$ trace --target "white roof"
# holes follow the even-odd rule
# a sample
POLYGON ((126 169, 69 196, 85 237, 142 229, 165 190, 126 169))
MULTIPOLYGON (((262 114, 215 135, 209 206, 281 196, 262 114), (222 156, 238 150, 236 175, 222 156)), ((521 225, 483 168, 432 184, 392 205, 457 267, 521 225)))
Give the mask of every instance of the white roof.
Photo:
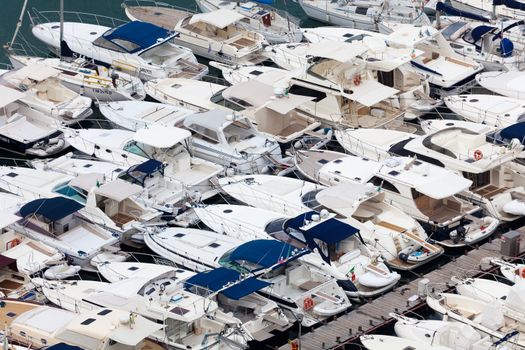
POLYGON ((25 97, 24 93, 8 87, 0 85, 0 107, 4 107, 13 102, 25 97))
POLYGON ((371 183, 364 184, 360 183, 345 183, 340 185, 329 187, 316 194, 316 199, 320 204, 337 213, 348 217, 352 216, 355 210, 356 210, 360 203, 374 197, 382 195, 371 183))
POLYGON ((245 17, 239 13, 235 11, 224 9, 220 9, 215 11, 204 13, 197 14, 193 15, 188 24, 194 24, 199 22, 203 22, 214 26, 222 29, 239 21, 245 17))
POLYGON ((352 94, 345 93, 344 96, 350 99, 358 102, 368 107, 372 106, 398 93, 399 91, 395 89, 382 84, 374 80, 370 79, 362 80, 359 86, 352 86, 352 94))
POLYGON ((138 142, 157 148, 170 148, 182 141, 190 137, 191 137, 191 132, 187 130, 175 127, 159 125, 160 124, 155 124, 139 130, 134 134, 133 139, 138 142))
POLYGON ((16 222, 22 218, 12 213, 8 213, 8 212, 3 211, 1 212, 0 213, 0 228, 4 228, 16 222))
POLYGON ((142 187, 125 181, 120 179, 115 180, 102 185, 95 190, 95 193, 101 195, 119 202, 142 191, 142 187))
POLYGON ((38 63, 26 66, 25 66, 20 69, 16 71, 16 75, 21 78, 25 78, 26 77, 32 80, 38 81, 42 81, 51 77, 58 75, 60 71, 49 66, 41 63, 38 63))
POLYGON ((89 173, 85 174, 81 174, 76 177, 69 182, 69 186, 77 187, 86 191, 88 191, 92 188, 98 184, 102 184, 104 181, 104 175, 99 173, 89 173))
POLYGON ((306 54, 312 56, 326 58, 335 60, 343 63, 348 61, 366 52, 368 49, 363 43, 359 42, 353 42, 351 43, 335 41, 324 41, 317 43, 313 44, 309 44, 306 54))

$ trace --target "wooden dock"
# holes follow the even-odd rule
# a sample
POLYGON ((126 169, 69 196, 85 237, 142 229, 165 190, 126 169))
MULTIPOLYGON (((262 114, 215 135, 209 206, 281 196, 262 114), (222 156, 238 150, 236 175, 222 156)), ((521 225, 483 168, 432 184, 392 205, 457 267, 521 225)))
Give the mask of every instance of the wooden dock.
MULTIPOLYGON (((425 305, 425 298, 419 298, 415 300, 409 298, 418 294, 418 283, 425 278, 429 280, 431 285, 440 284, 444 287, 451 282, 451 277, 459 274, 463 277, 480 277, 488 272, 481 270, 480 262, 483 258, 500 256, 501 239, 495 239, 467 252, 463 255, 408 283, 398 286, 393 290, 317 328, 301 336, 301 350, 341 349, 357 340, 360 336, 371 332, 391 321, 389 314, 393 312, 414 317, 410 313, 425 305)), ((278 350, 287 350, 291 348, 290 344, 285 344, 278 350)))

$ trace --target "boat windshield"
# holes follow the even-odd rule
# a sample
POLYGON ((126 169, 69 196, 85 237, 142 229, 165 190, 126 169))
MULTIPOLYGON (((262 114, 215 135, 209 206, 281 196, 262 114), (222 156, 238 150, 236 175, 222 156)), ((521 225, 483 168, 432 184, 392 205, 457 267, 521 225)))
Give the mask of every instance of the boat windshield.
POLYGON ((239 261, 235 260, 231 260, 231 253, 237 249, 237 247, 225 253, 219 260, 219 264, 224 267, 232 269, 240 273, 249 273, 256 270, 263 268, 264 267, 248 261, 242 260, 239 261))
POLYGON ((244 107, 240 104, 230 101, 224 98, 222 94, 225 89, 222 90, 217 92, 210 98, 211 102, 216 104, 219 105, 226 107, 235 111, 241 111, 245 109, 247 107, 244 107))
POLYGON ((124 150, 142 157, 149 158, 153 158, 149 155, 152 153, 151 147, 147 145, 142 144, 135 141, 130 141, 124 148, 124 150))
POLYGON ((225 138, 229 144, 239 142, 250 139, 256 136, 256 134, 248 120, 244 119, 239 119, 234 121, 224 128, 223 131, 225 138))
POLYGON ((52 192, 65 196, 74 200, 82 204, 86 204, 87 193, 84 191, 78 188, 73 187, 68 185, 68 183, 64 183, 55 187, 52 191, 52 192))

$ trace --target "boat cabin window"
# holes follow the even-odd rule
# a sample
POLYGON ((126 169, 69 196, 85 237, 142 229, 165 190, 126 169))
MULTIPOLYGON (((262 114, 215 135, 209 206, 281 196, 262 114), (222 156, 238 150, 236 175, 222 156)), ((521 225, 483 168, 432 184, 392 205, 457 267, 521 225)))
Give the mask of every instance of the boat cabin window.
POLYGON ((216 131, 210 129, 202 125, 193 123, 188 126, 188 128, 194 132, 193 137, 195 137, 217 144, 219 143, 219 138, 216 132, 216 131))
POLYGON ((120 39, 114 39, 113 42, 114 43, 119 46, 123 48, 124 48, 124 50, 128 52, 132 52, 137 50, 140 49, 140 46, 128 41, 120 39))
POLYGON ((190 335, 194 332, 194 325, 195 324, 176 320, 172 318, 166 318, 166 334, 169 334, 168 338, 174 342, 180 342, 180 340, 190 335))
POLYGON ((109 41, 102 36, 98 37, 93 43, 93 45, 106 49, 114 51, 123 53, 127 53, 127 51, 122 47, 110 41, 109 41))
POLYGON ((302 86, 294 84, 289 88, 288 92, 292 94, 301 95, 312 97, 315 98, 311 101, 315 102, 318 102, 326 98, 326 93, 312 89, 302 86))
POLYGON ((223 97, 222 92, 226 89, 222 89, 224 90, 219 91, 213 95, 210 99, 211 102, 219 105, 224 106, 235 111, 241 111, 245 109, 245 107, 242 107, 242 105, 228 100, 223 97))
POLYGON ((76 201, 82 204, 86 204, 87 192, 79 188, 73 187, 68 185, 68 183, 64 183, 55 187, 52 191, 52 192, 63 195, 76 201))
POLYGON ((374 176, 369 182, 373 183, 376 186, 380 187, 384 190, 385 190, 396 193, 400 193, 398 189, 390 182, 381 178, 374 176))
POLYGON ((467 179, 471 180, 472 182, 471 189, 474 189, 486 186, 491 184, 491 180, 490 171, 487 171, 482 173, 476 174, 475 173, 463 172, 463 176, 467 179))
POLYGON ((229 144, 232 143, 239 142, 250 139, 256 136, 255 132, 249 123, 246 119, 240 119, 234 121, 223 129, 223 131, 225 138, 229 144))
POLYGON ((233 269, 241 273, 248 273, 255 270, 262 268, 263 267, 258 264, 243 260, 237 261, 239 260, 231 260, 230 257, 231 253, 237 248, 233 248, 233 249, 225 253, 219 260, 219 264, 224 267, 233 269))
MULTIPOLYGON (((91 350, 97 349, 101 345, 99 340, 97 339, 81 333, 78 333, 67 329, 60 333, 59 340, 69 344, 80 346, 84 349, 91 350)), ((90 327, 88 326, 82 326, 85 327, 90 327)))
MULTIPOLYGON (((354 41, 362 41, 364 38, 369 36, 370 35, 362 34, 355 35, 349 34, 344 34, 345 37, 349 35, 351 37, 349 37, 344 41, 350 43, 354 41)), ((366 7, 365 9, 365 15, 366 13, 366 7)))
POLYGON ((142 144, 137 143, 139 142, 134 141, 130 141, 126 146, 125 144, 124 150, 137 155, 147 158, 150 158, 151 150, 147 149, 150 148, 149 146, 142 144))

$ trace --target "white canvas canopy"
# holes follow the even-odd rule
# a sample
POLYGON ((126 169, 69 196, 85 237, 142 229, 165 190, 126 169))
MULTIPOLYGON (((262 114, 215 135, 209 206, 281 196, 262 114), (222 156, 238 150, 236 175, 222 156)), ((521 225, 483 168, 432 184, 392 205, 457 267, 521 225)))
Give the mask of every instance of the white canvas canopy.
POLYGON ((8 87, 0 85, 0 108, 2 108, 13 102, 25 97, 24 93, 8 87))
POLYGON ((141 129, 136 132, 133 137, 134 141, 148 145, 157 148, 170 148, 184 140, 191 137, 191 133, 187 130, 175 127, 166 126, 155 124, 147 128, 141 129))
POLYGON ((101 195, 119 202, 129 197, 137 194, 141 192, 142 188, 138 185, 132 184, 120 179, 118 179, 111 182, 106 183, 102 185, 96 189, 95 193, 101 195))
POLYGON ((348 183, 327 188, 316 194, 316 199, 320 204, 333 211, 341 215, 348 217, 352 216, 355 211, 359 206, 360 203, 364 201, 382 194, 382 192, 378 192, 372 184, 348 183))
POLYGON ((134 315, 133 326, 127 325, 120 325, 114 330, 110 334, 109 338, 121 344, 131 346, 135 346, 137 345, 146 338, 150 336, 155 332, 165 327, 164 326, 151 321, 143 317, 138 315, 134 315))
POLYGON ((266 105, 267 108, 271 109, 280 114, 284 115, 297 108, 307 102, 312 101, 314 97, 298 95, 288 94, 288 95, 280 98, 276 98, 266 105))
POLYGON ((468 189, 472 183, 471 181, 455 174, 451 172, 445 173, 440 176, 432 177, 432 181, 429 181, 424 183, 416 184, 414 187, 417 191, 432 198, 437 199, 441 199, 449 197, 455 195, 460 192, 468 189))
POLYGON ((28 78, 35 81, 39 82, 54 76, 59 75, 60 71, 44 64, 38 63, 26 66, 16 71, 16 75, 21 78, 28 78))
POLYGON ((86 191, 88 191, 95 186, 104 182, 104 175, 99 173, 89 173, 85 174, 81 174, 76 177, 69 182, 69 186, 76 187, 86 191))
POLYGON ((399 91, 395 89, 382 84, 374 80, 366 79, 361 82, 359 86, 353 86, 351 95, 348 93, 342 94, 346 97, 350 99, 360 103, 368 107, 370 107, 398 93, 399 91))
POLYGON ((306 55, 331 59, 338 61, 343 63, 353 59, 357 56, 361 55, 367 51, 368 49, 363 43, 359 42, 353 42, 351 43, 335 41, 323 41, 315 44, 310 44, 306 51, 306 55))
POLYGON ((188 24, 194 24, 200 22, 206 23, 222 29, 239 21, 245 17, 237 12, 225 9, 221 9, 206 13, 202 13, 193 15, 188 24))

